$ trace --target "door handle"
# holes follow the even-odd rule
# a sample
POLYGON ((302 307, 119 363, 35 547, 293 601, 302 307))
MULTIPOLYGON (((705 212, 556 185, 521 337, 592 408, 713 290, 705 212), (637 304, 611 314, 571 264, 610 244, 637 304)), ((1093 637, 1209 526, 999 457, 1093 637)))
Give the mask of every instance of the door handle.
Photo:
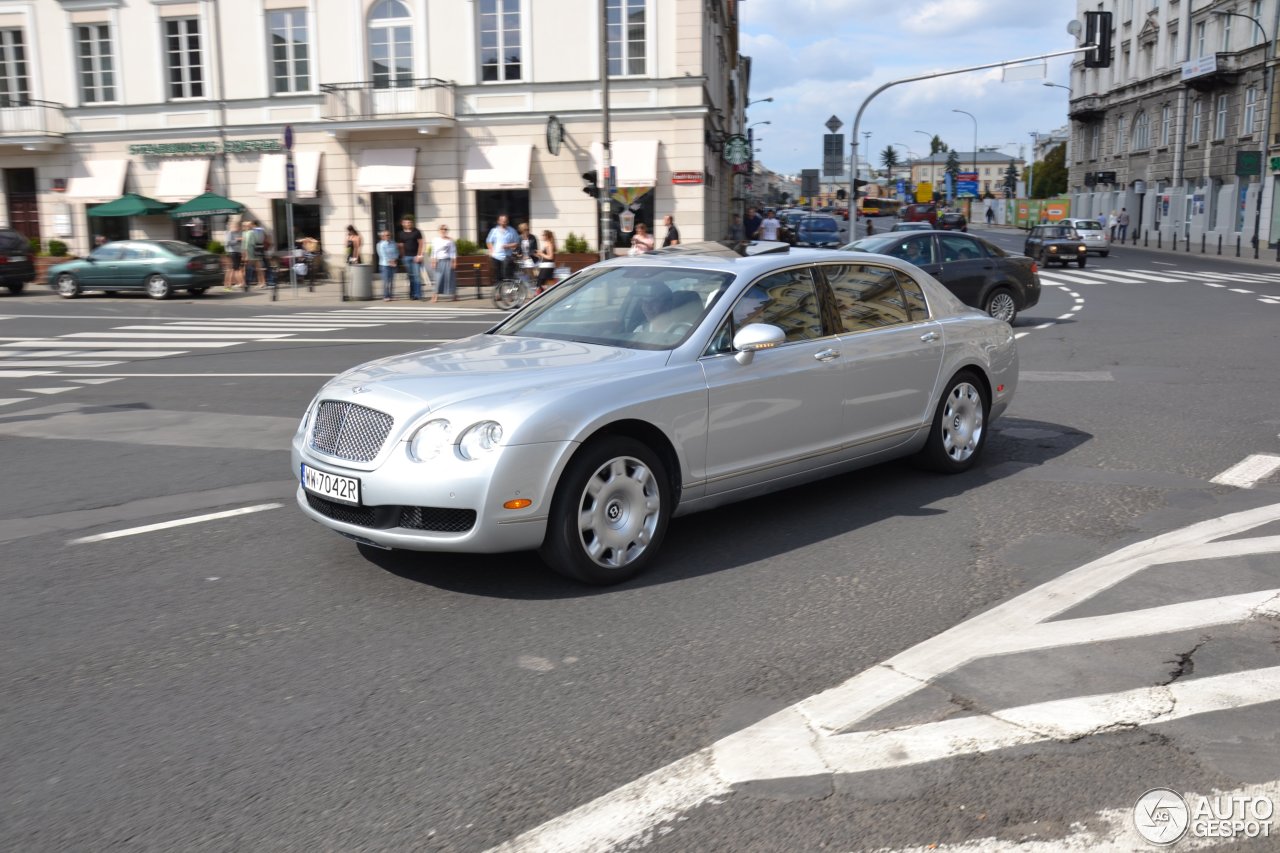
POLYGON ((840 352, 836 349, 828 348, 814 354, 814 359, 824 362, 832 361, 840 356, 840 352))
POLYGON ((920 340, 923 342, 931 342, 939 339, 939 334, 935 332, 931 331, 921 335, 920 340))

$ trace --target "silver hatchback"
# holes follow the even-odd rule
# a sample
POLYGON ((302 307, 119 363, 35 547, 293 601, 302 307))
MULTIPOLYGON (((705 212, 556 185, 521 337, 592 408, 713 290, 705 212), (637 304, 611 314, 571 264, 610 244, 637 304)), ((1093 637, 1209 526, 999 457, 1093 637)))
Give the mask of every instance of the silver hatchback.
POLYGON ((1102 223, 1097 220, 1076 218, 1070 218, 1061 220, 1061 224, 1074 228, 1090 253, 1095 253, 1103 257, 1107 257, 1111 247, 1107 234, 1102 223))
POLYGON ((355 367, 326 383, 308 407, 291 445, 298 505, 312 519, 358 542, 385 548, 482 553, 536 549, 553 569, 583 582, 608 585, 632 577, 653 561, 672 518, 902 456, 916 455, 940 472, 964 472, 980 458, 992 420, 1007 408, 1017 385, 1019 361, 1010 325, 965 306, 921 269, 886 255, 789 249, 776 244, 750 244, 745 255, 716 244, 685 245, 589 266, 486 333, 355 367))

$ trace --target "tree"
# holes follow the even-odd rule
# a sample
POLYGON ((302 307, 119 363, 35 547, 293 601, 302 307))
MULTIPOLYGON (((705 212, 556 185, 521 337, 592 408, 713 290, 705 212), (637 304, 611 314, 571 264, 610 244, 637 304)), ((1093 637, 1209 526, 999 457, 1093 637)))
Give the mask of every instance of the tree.
POLYGON ((1065 158, 1065 142, 1050 150, 1043 160, 1036 162, 1033 167, 1033 198, 1047 198, 1059 195, 1066 191, 1068 183, 1068 176, 1065 158))
POLYGON ((1018 176, 1017 169, 1012 160, 1007 167, 1004 174, 1004 184, 1006 197, 1012 198, 1016 195, 1018 176))
POLYGON ((958 178, 958 175, 961 170, 960 158, 958 153, 954 151, 949 150, 944 171, 951 176, 953 189, 958 178))
POLYGON ((892 177, 892 172, 899 164, 898 155, 892 145, 888 145, 880 154, 880 160, 885 170, 886 177, 892 177))
POLYGON ((930 141, 930 155, 941 153, 949 152, 949 146, 941 140, 939 136, 935 134, 930 141))

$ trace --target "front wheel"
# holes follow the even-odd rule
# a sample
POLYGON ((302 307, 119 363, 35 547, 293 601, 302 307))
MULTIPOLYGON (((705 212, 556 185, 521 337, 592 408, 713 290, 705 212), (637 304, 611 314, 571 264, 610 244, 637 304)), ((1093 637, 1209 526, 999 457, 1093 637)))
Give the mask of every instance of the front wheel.
POLYGON ((546 537, 539 554, 554 571, 584 583, 596 585, 616 584, 637 576, 653 559, 664 537, 671 510, 671 487, 664 464, 649 447, 630 437, 611 436, 591 442, 581 448, 569 463, 554 493, 546 537))
POLYGON ((172 295, 173 289, 167 280, 161 274, 153 274, 146 279, 146 292, 151 298, 159 300, 167 299, 172 295))
POLYGON ((528 298, 528 287, 521 282, 513 280, 504 280, 495 285, 493 293, 493 300, 496 307, 502 310, 512 310, 521 306, 528 298))
POLYGON ((191 297, 198 298, 204 296, 207 288, 201 287, 196 288, 188 288, 188 293, 191 297))
POLYGON ((927 441, 919 456, 928 467, 943 473, 961 473, 974 465, 985 445, 986 435, 985 423, 989 412, 990 404, 983 385, 973 373, 966 370, 958 373, 950 381, 936 409, 927 441))
POLYGON ((988 295, 983 309, 991 316, 1012 324, 1017 314, 1017 305, 1012 293, 1006 288, 1001 287, 994 290, 988 295))
POLYGON ((1078 268, 1083 268, 1086 266, 1087 258, 1086 256, 1079 256, 1077 262, 1078 268))
POLYGON ((24 289, 24 283, 14 283, 7 285, 7 287, 11 295, 20 295, 24 289))
POLYGON ((1100 254, 1101 257, 1105 258, 1109 256, 1109 251, 1101 251, 1100 254))
POLYGON ((58 293, 62 298, 70 299, 75 298, 80 295, 81 290, 76 280, 72 274, 68 273, 62 273, 57 278, 55 282, 55 286, 58 293))

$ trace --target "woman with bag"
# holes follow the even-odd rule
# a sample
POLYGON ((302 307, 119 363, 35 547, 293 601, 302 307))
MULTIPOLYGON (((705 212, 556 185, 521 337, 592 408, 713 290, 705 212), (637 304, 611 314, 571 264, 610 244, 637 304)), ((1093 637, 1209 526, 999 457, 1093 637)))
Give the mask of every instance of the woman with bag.
POLYGON ((549 230, 543 230, 542 235, 542 242, 537 251, 538 267, 537 287, 535 295, 540 294, 552 286, 555 264, 556 243, 553 233, 549 230))

